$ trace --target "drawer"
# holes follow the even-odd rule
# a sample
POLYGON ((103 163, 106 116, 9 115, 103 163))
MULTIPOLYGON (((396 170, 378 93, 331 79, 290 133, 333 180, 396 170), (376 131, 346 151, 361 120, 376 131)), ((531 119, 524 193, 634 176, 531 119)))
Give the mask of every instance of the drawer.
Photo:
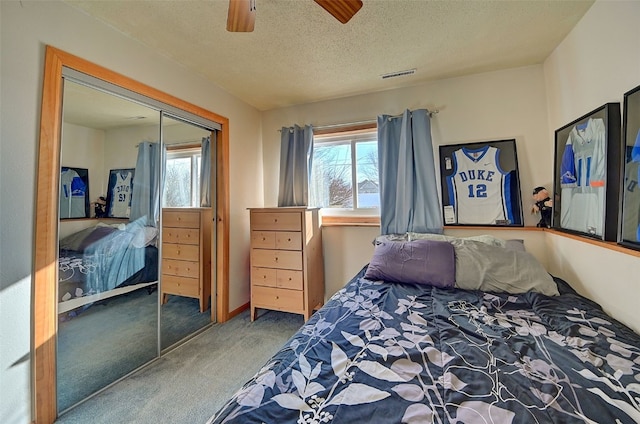
POLYGON ((168 293, 182 296, 193 297, 199 297, 200 292, 199 281, 198 279, 183 277, 164 275, 163 274, 161 282, 162 286, 161 290, 163 294, 168 293))
POLYGON ((251 247, 255 248, 259 248, 274 249, 276 246, 276 233, 271 231, 251 231, 251 247))
POLYGON ((200 267, 199 262, 178 260, 170 259, 163 259, 162 264, 162 274, 167 275, 180 276, 194 278, 199 278, 200 274, 200 267))
POLYGON ((303 275, 302 271, 295 271, 278 269, 276 275, 276 287, 294 290, 303 290, 303 275))
POLYGON ((257 267, 286 269, 297 270, 302 270, 302 252, 298 251, 277 250, 259 249, 251 249, 251 265, 257 267))
POLYGON ((275 288, 258 286, 253 286, 251 293, 251 300, 254 305, 258 307, 264 307, 271 309, 293 312, 302 311, 304 306, 303 301, 303 292, 299 291, 275 288))
POLYGON ((194 261, 198 262, 200 255, 200 249, 198 245, 180 244, 169 243, 163 242, 162 247, 162 259, 173 259, 189 261, 194 261))
POLYGON ((163 228, 162 238, 164 242, 172 243, 191 244, 199 244, 200 238, 200 233, 199 229, 179 228, 163 228))
POLYGON ((276 287, 277 275, 277 269, 253 267, 251 269, 251 284, 256 285, 272 287, 276 287))
POLYGON ((275 239, 275 249, 292 250, 301 250, 302 246, 302 237, 300 232, 276 232, 275 239))
POLYGON ((163 211, 163 228, 168 227, 191 228, 200 228, 200 211, 189 211, 191 210, 177 211, 173 210, 171 211, 163 211))
POLYGON ((254 212, 251 215, 251 228, 255 230, 272 230, 295 231, 301 231, 301 213, 297 212, 291 212, 287 213, 283 212, 258 213, 254 212))

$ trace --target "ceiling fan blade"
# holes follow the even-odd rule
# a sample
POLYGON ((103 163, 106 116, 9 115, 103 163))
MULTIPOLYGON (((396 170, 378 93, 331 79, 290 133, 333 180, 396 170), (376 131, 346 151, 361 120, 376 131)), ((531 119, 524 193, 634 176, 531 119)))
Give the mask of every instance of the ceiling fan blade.
POLYGON ((361 0, 313 0, 331 14, 339 21, 344 24, 346 23, 359 11, 363 4, 361 0))
POLYGON ((227 31, 234 32, 252 32, 254 29, 256 10, 255 0, 229 0, 229 5, 227 21, 227 31))

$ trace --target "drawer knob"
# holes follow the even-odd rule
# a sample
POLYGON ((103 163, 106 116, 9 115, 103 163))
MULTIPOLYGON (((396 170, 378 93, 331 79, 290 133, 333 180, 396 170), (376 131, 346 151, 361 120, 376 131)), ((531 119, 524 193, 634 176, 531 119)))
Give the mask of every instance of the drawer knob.
POLYGON ((275 220, 274 218, 274 222, 277 223, 278 221, 277 217, 275 220))
POLYGON ((291 242, 291 238, 290 239, 289 237, 288 242, 291 242))
POLYGON ((292 278, 290 276, 288 280, 291 281, 292 281, 292 278))

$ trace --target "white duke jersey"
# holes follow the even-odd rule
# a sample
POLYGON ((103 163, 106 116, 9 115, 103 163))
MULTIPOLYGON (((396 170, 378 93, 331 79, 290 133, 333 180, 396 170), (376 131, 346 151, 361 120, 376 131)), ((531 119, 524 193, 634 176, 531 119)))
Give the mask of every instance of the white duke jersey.
POLYGON ((453 152, 453 173, 447 178, 450 203, 453 207, 457 224, 480 224, 513 223, 513 212, 511 207, 510 184, 508 173, 503 171, 499 165, 499 149, 491 146, 486 146, 476 150, 462 148, 453 152))
POLYGON ((110 206, 111 216, 118 217, 128 217, 130 214, 131 190, 132 176, 131 172, 122 173, 118 172, 116 176, 116 181, 111 193, 111 202, 110 206))
POLYGON ((577 124, 571 131, 566 142, 561 165, 561 227, 602 236, 605 200, 606 160, 606 133, 603 119, 598 118, 589 120, 584 124, 577 124))

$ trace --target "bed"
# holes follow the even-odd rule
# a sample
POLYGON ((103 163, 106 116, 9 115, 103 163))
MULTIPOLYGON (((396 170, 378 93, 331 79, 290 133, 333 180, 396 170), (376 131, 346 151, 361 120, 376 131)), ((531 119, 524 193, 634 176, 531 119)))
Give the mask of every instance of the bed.
POLYGON ((519 242, 513 245, 495 238, 467 239, 434 236, 378 240, 371 262, 340 290, 209 420, 209 424, 236 423, 576 423, 640 423, 640 336, 602 311, 599 305, 577 294, 564 280, 550 276, 519 242))
POLYGON ((158 272, 158 250, 156 246, 157 228, 144 226, 141 222, 111 225, 99 223, 95 226, 82 230, 60 240, 58 267, 58 313, 60 314, 86 307, 97 301, 145 287, 149 287, 157 284, 158 272))

